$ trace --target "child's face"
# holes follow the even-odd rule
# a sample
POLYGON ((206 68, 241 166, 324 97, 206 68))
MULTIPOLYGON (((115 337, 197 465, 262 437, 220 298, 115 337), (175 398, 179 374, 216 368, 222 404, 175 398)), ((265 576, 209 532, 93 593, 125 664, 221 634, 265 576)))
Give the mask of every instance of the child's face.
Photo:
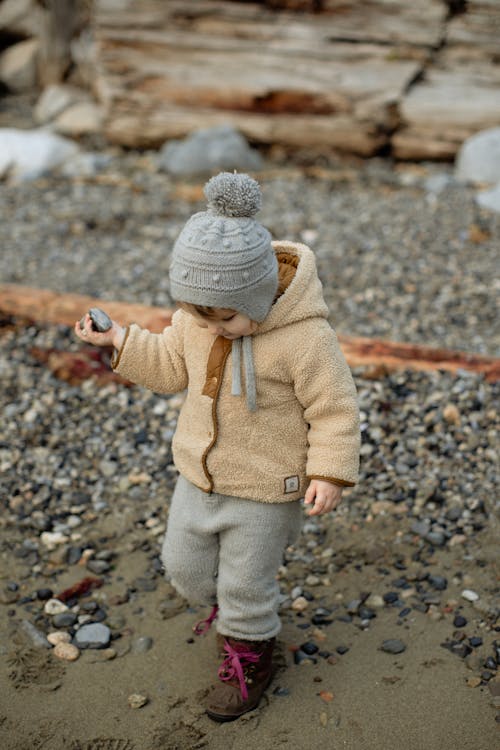
POLYGON ((199 327, 208 329, 209 333, 222 336, 227 339, 233 340, 245 336, 251 335, 257 329, 258 324, 245 315, 234 310, 222 308, 212 308, 209 314, 203 315, 199 312, 193 309, 187 311, 194 317, 196 322, 199 327))

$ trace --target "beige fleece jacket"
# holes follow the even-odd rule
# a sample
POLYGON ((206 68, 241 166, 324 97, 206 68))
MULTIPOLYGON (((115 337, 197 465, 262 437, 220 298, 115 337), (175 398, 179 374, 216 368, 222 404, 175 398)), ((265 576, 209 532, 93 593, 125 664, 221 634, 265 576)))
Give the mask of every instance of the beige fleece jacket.
POLYGON ((180 473, 202 490, 267 502, 291 501, 303 497, 310 479, 325 479, 348 487, 357 481, 359 449, 359 416, 355 389, 352 377, 333 330, 326 319, 328 314, 312 251, 302 244, 276 241, 273 245, 277 254, 284 253, 298 257, 297 269, 291 282, 252 337, 257 394, 257 412, 248 412, 244 387, 242 396, 231 395, 231 342, 200 328, 189 313, 179 309, 173 316, 172 325, 159 334, 153 334, 133 324, 129 328, 121 349, 112 363, 115 370, 126 379, 162 394, 187 390, 173 442, 174 461, 180 473))

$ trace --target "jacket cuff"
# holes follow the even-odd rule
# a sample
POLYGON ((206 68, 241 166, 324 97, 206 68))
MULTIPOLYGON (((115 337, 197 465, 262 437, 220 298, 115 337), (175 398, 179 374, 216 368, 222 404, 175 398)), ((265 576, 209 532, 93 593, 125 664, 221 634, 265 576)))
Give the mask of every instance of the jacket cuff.
POLYGON ((130 332, 130 328, 128 327, 125 329, 125 333, 123 341, 119 350, 114 350, 111 360, 110 364, 112 369, 115 370, 118 368, 122 354, 130 332))
POLYGON ((346 487, 350 487, 355 486, 355 482, 351 482, 349 481, 336 478, 319 475, 308 475, 307 478, 309 480, 313 480, 326 481, 339 486, 346 487))

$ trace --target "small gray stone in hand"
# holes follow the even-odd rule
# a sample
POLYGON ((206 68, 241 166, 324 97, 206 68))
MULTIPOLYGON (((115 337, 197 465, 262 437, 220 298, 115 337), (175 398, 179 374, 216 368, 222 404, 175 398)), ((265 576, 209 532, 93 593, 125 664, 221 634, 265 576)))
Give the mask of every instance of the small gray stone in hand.
MULTIPOLYGON (((93 330, 100 332, 104 332, 108 330, 112 327, 112 321, 108 315, 104 311, 97 307, 89 308, 89 314, 91 318, 92 322, 92 326, 93 330)), ((83 330, 84 324, 84 317, 80 322, 80 326, 83 330)))

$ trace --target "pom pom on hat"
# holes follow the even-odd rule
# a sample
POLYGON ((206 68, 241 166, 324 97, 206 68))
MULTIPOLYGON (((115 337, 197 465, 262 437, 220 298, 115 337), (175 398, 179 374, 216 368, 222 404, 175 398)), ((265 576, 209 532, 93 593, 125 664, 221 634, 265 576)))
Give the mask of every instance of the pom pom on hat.
POLYGON ((251 217, 261 209, 261 193, 259 185, 253 178, 246 174, 222 172, 210 179, 205 185, 204 192, 208 202, 208 207, 211 212, 217 215, 231 217, 251 217))

